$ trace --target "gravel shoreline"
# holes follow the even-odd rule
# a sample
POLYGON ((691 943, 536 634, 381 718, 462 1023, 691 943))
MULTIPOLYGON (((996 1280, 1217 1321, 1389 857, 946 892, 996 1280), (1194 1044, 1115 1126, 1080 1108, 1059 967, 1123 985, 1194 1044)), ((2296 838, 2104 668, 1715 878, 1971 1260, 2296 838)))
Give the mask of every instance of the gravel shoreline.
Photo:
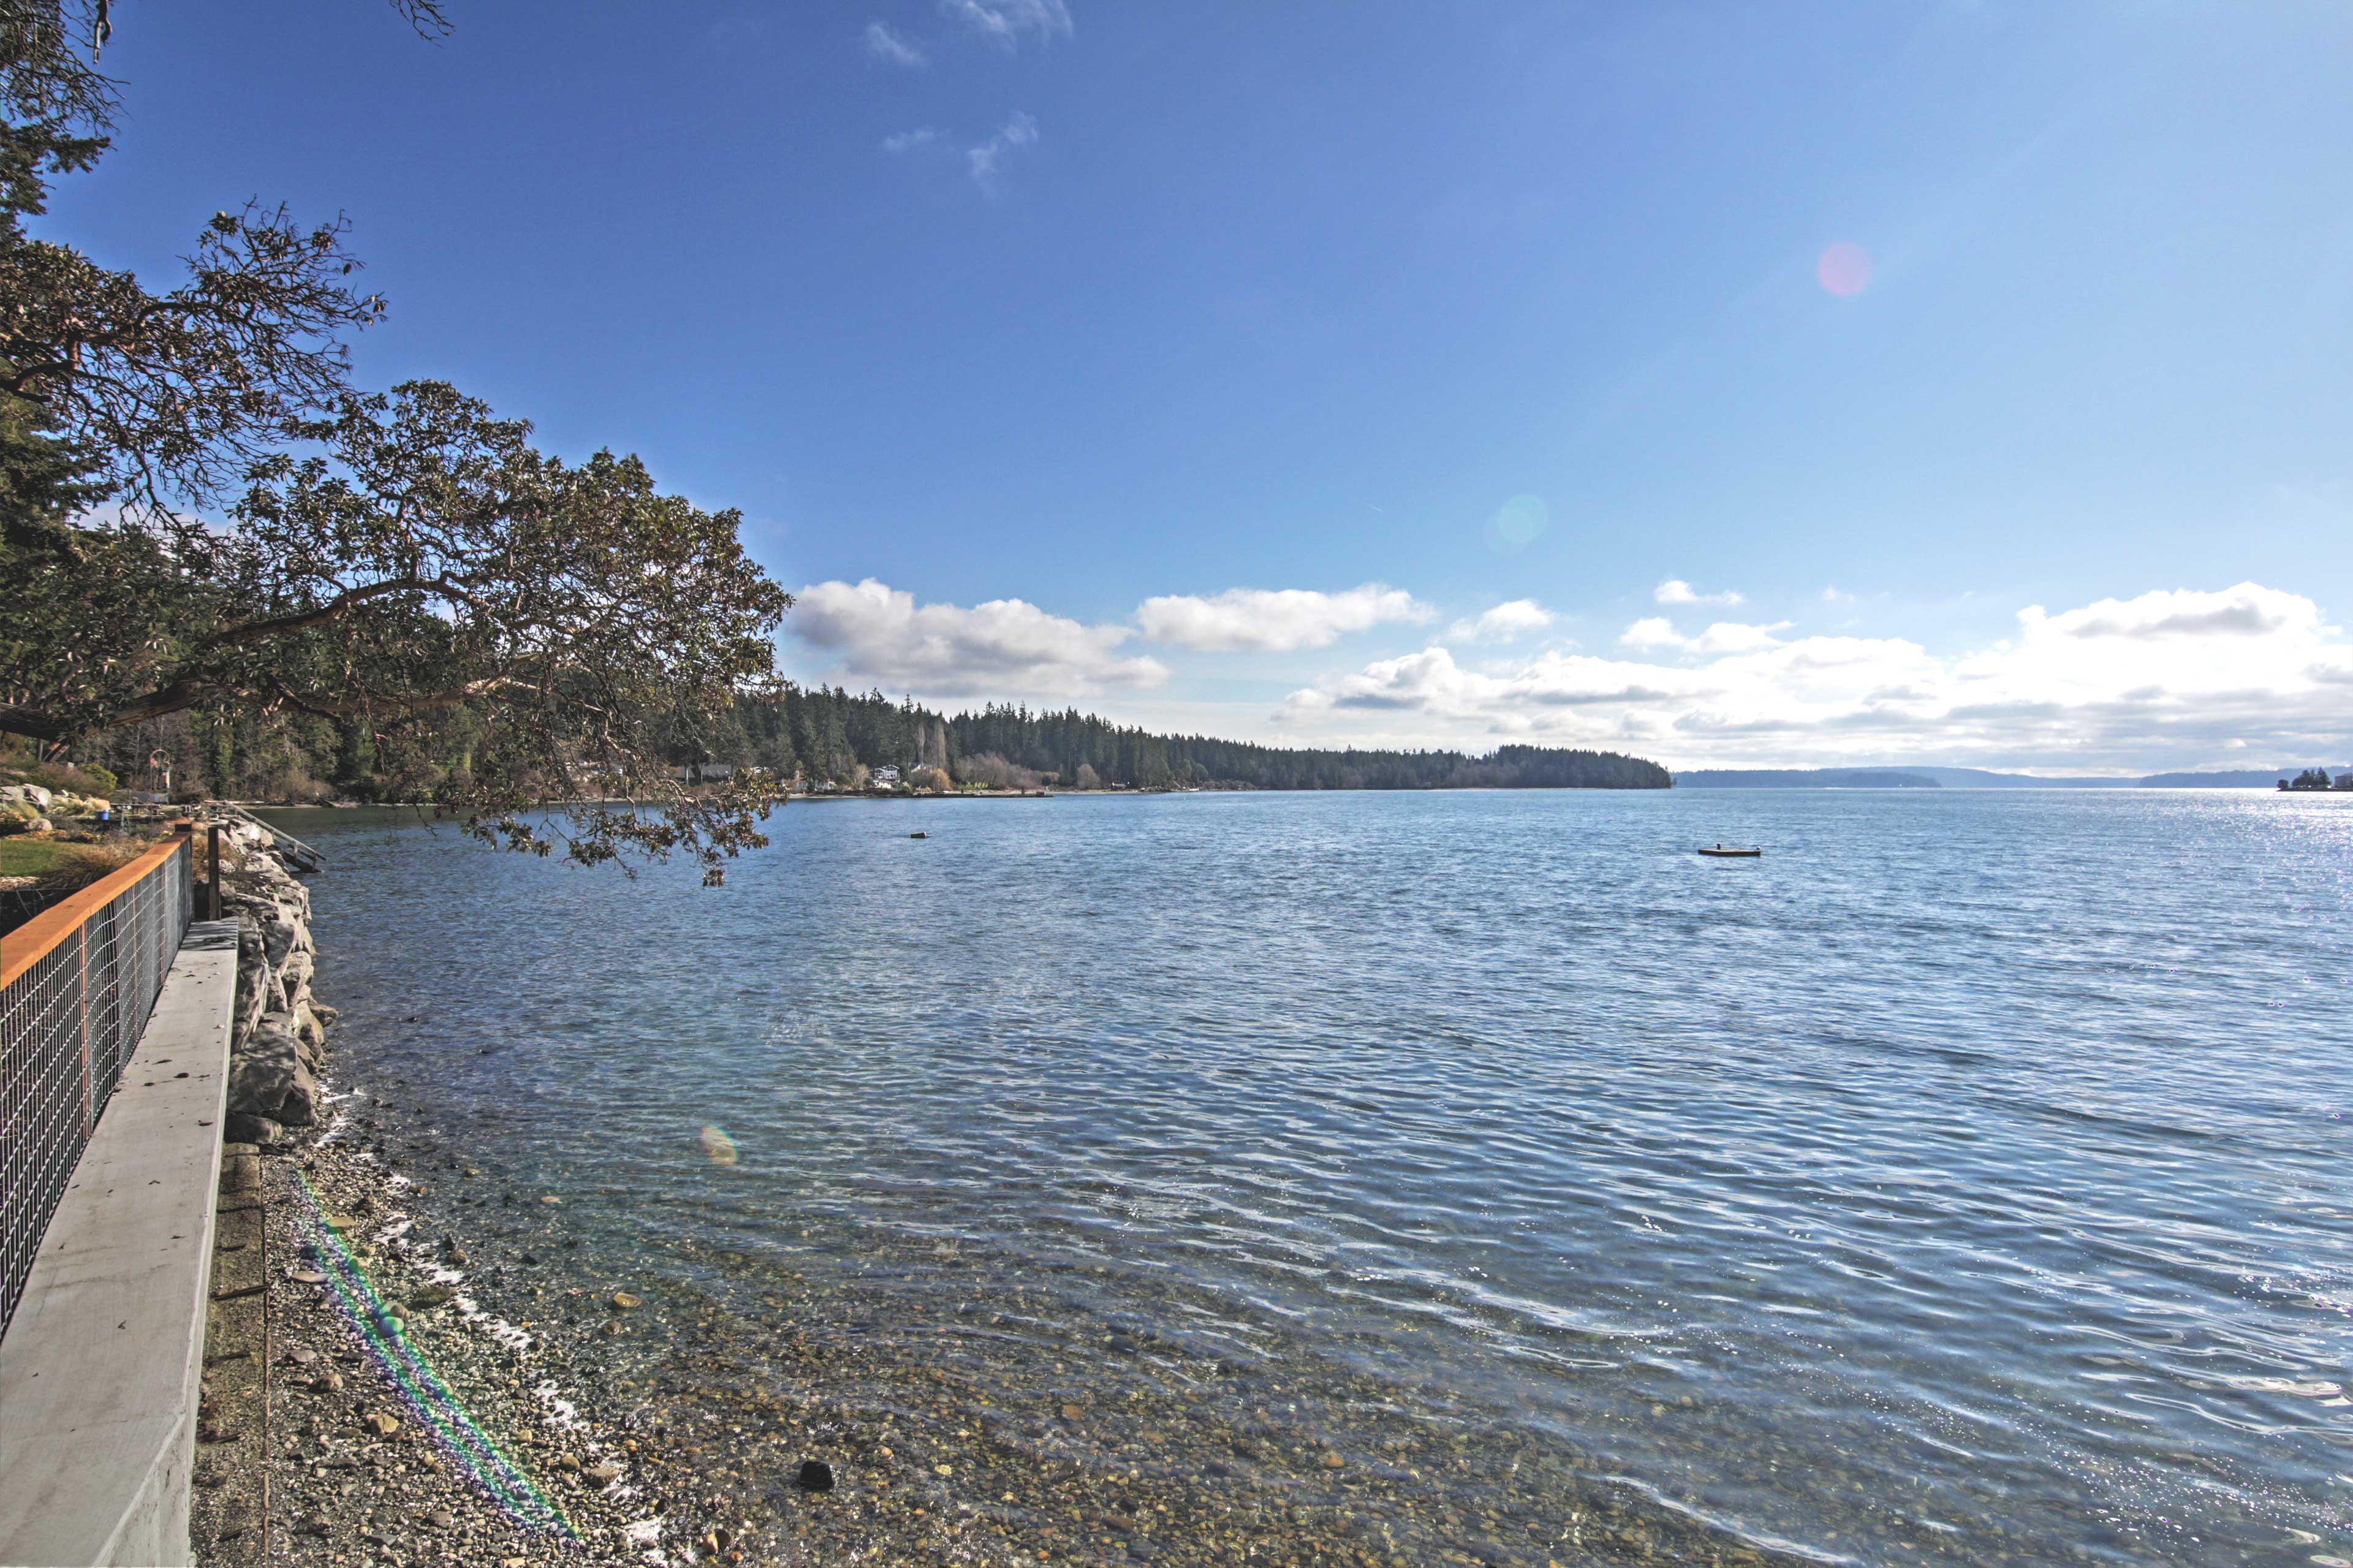
POLYGON ((263 1162, 270 1269, 269 1515, 266 1561, 306 1563, 637 1563, 679 1557, 680 1540, 643 1486, 633 1441, 591 1411, 538 1319, 510 1320, 464 1266, 471 1260, 457 1238, 421 1228, 404 1203, 416 1189, 345 1134, 354 1126, 346 1113, 316 1143, 263 1162))
POLYGON ((1764 1563, 1786 1561, 1595 1484, 1523 1436, 1468 1419, 1440 1429, 1404 1415, 1377 1383, 1307 1389, 1299 1376, 1201 1360, 1151 1334, 1113 1332, 1101 1348, 1130 1378, 1123 1391, 1052 1377, 1017 1390, 973 1376, 963 1356, 987 1321, 940 1325, 919 1339, 853 1328, 862 1306, 818 1292, 767 1296, 753 1316, 717 1282, 734 1260, 710 1258, 711 1286, 597 1278, 568 1236, 563 1205, 415 1134, 369 1096, 330 1097, 334 1121, 319 1140, 262 1161, 270 1234, 269 1533, 263 1560, 309 1565, 611 1563, 1234 1563, 1419 1568, 1420 1564, 1764 1563), (1355 1406, 1344 1430, 1311 1432, 1282 1412, 1289 1400, 1355 1406), (1482 1500, 1463 1482, 1526 1469, 1525 1488, 1482 1500), (802 1483, 810 1461, 822 1465, 823 1491, 802 1483))

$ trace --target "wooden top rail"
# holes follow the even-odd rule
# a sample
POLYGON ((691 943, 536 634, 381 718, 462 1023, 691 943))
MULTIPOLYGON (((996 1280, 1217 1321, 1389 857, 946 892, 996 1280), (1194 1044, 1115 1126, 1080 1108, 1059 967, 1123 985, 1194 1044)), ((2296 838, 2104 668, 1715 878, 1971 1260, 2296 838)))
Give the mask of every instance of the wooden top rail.
POLYGON ((174 823, 174 831, 136 858, 78 891, 16 930, 0 935, 0 989, 13 984, 32 966, 74 933, 97 910, 161 867, 190 841, 194 830, 191 823, 174 823))

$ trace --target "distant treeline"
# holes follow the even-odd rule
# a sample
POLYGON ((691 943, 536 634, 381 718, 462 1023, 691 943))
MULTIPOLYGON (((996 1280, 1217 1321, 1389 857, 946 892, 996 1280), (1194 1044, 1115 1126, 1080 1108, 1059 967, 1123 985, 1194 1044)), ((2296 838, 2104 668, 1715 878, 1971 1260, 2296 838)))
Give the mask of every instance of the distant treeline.
MULTIPOLYGON (((881 767, 936 770, 956 783, 1008 787, 1248 788, 1277 790, 1500 787, 1670 788, 1674 779, 1654 763, 1613 753, 1511 745, 1482 757, 1453 751, 1300 750, 1151 732, 1087 714, 997 704, 951 717, 874 692, 787 685, 776 694, 740 700, 730 712, 681 718, 671 726, 665 754, 681 767, 762 766, 786 777, 856 789, 881 767)), ((486 739, 462 714, 377 735, 363 721, 296 716, 215 718, 195 712, 94 736, 74 748, 75 760, 105 763, 130 787, 159 787, 167 768, 175 792, 197 788, 223 797, 290 801, 420 799, 477 761, 486 739)))
POLYGON ((1293 790, 1502 787, 1667 788, 1674 780, 1654 763, 1614 753, 1512 745, 1481 757, 1452 751, 1314 750, 1271 747, 1206 737, 1157 734, 1071 710, 1034 712, 1023 706, 994 704, 946 719, 906 700, 894 704, 877 691, 860 697, 837 689, 795 687, 776 698, 742 703, 733 718, 744 734, 740 744, 712 750, 709 761, 743 762, 848 784, 879 765, 941 767, 960 782, 1161 788, 1191 786, 1293 790))

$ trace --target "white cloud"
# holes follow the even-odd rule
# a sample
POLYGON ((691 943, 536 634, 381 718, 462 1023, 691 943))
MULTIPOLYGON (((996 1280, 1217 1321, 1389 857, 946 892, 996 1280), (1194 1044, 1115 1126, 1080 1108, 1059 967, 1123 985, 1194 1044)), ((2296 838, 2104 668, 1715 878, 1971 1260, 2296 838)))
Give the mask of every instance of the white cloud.
POLYGON ((1506 641, 1550 628, 1556 617, 1533 599, 1520 599, 1498 605, 1479 616, 1458 621, 1449 628, 1449 637, 1459 641, 1506 641))
POLYGON ((1708 689, 1708 682, 1693 671, 1557 651, 1547 652, 1502 672, 1468 670, 1456 664, 1449 648, 1434 646, 1420 652, 1369 665, 1359 674, 1293 693, 1286 706, 1295 713, 1324 709, 1402 710, 1442 718, 1487 717, 1517 706, 1567 710, 1670 700, 1708 689))
POLYGON ((1460 668, 1446 647, 1434 646, 1418 653, 1373 663, 1357 675, 1346 677, 1326 687, 1304 689, 1293 694, 1288 705, 1298 710, 1321 708, 1399 710, 1435 713, 1477 709, 1503 690, 1503 681, 1460 668))
POLYGON ((870 578, 854 585, 834 580, 803 589, 786 627, 801 644, 834 658, 839 676, 850 684, 919 690, 930 696, 1072 696, 1114 689, 1149 689, 1166 679, 1167 668, 1149 657, 1122 657, 1117 650, 1134 633, 1117 625, 1085 626, 1018 599, 999 599, 967 607, 940 602, 918 606, 913 595, 870 578))
POLYGON ((2115 637, 2142 639, 2221 636, 2263 637, 2317 616, 2316 607, 2300 597, 2263 589, 2251 583, 2218 593, 2155 591, 2130 601, 2107 600, 2051 618, 2039 605, 2020 613, 2030 637, 2042 627, 2062 636, 2084 638, 2115 637))
POLYGON ((1704 658, 1775 647, 1779 641, 1778 635, 1792 623, 1783 622, 1767 625, 1727 622, 1714 623, 1697 637, 1684 637, 1665 617, 1647 617, 1632 623, 1620 637, 1620 646, 1637 650, 1672 648, 1704 658))
POLYGON ((871 58, 896 66, 912 68, 923 67, 927 62, 927 57, 920 47, 880 19, 870 23, 863 36, 865 47, 871 58))
POLYGON ((1009 47, 1017 44, 1021 34, 1032 31, 1042 38, 1072 35, 1072 22, 1064 0, 942 0, 941 11, 983 36, 1009 47))
POLYGON ((1683 646, 1685 640, 1665 617, 1645 617, 1630 624, 1619 638, 1620 646, 1632 649, 1641 649, 1667 647, 1678 648, 1683 646))
POLYGON ((1745 603, 1744 595, 1737 592, 1728 590, 1715 594, 1701 595, 1687 581, 1671 578, 1663 581, 1654 589, 1654 602, 1662 605, 1682 605, 1709 604, 1736 606, 1745 603))
POLYGON ((2340 760, 2352 749, 2353 643, 2306 597, 2245 582, 2221 591, 2157 592, 2052 614, 2038 605, 2019 612, 2019 635, 1956 657, 1936 657, 1909 639, 1782 635, 1788 626, 1720 623, 1687 638, 1661 616, 1636 622, 1620 640, 1626 656, 1607 658, 1556 650, 1477 671, 1461 668, 1444 647, 1375 663, 1295 692, 1278 717, 1323 739, 1406 742, 1512 736, 1636 749, 1679 766, 1851 761, 1977 762, 2066 771, 2132 773, 2209 764, 2340 760))
POLYGON ((1824 586, 1820 595, 1821 602, 1826 605, 1837 605, 1853 602, 1855 595, 1841 590, 1833 584, 1824 586))
POLYGON ((987 141, 965 150, 971 175, 984 189, 993 193, 1005 158, 1012 150, 1034 144, 1039 137, 1037 121, 1025 111, 1015 111, 1001 129, 987 141))
POLYGON ((937 141, 938 133, 934 128, 926 126, 895 133, 883 139, 880 145, 883 152, 894 154, 902 154, 932 144, 937 141))
POLYGON ((1778 646, 1780 640, 1778 635, 1792 624, 1785 621, 1768 625, 1721 622, 1712 624, 1697 637, 1690 640, 1686 647, 1691 653, 1704 657, 1759 650, 1778 646))
POLYGON ((1151 640, 1201 651, 1283 651, 1328 646, 1344 634, 1359 632, 1385 623, 1428 621, 1435 613, 1406 593, 1375 582, 1336 595, 1307 590, 1231 589, 1213 596, 1182 595, 1148 598, 1138 609, 1137 621, 1145 636, 1151 640))

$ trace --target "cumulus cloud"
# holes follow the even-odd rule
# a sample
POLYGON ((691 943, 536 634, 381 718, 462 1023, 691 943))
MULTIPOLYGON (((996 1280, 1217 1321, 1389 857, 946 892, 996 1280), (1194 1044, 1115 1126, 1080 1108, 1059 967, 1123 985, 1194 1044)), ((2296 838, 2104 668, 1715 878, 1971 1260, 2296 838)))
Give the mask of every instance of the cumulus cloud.
POLYGON ((1147 657, 1124 657, 1118 651, 1133 632, 1116 624, 1091 626, 1053 615, 1020 599, 999 599, 967 607, 940 602, 918 606, 913 595, 871 578, 853 584, 835 580, 802 589, 786 626, 801 644, 833 658, 839 675, 851 684, 917 690, 934 696, 1066 696, 1157 687, 1169 673, 1161 662, 1147 657))
POLYGON ((1955 657, 1936 656, 1905 637, 1785 637, 1788 627, 1721 623, 1686 637, 1662 616, 1633 623, 1614 658, 1553 650, 1506 665, 1465 669, 1442 646, 1367 666, 1294 692, 1279 717, 1337 733, 1529 737, 1560 743, 1637 746, 1678 765, 1855 760, 1978 761, 2063 770, 2135 772, 2249 759, 2259 764, 2340 755, 2347 747, 2346 692, 2353 684, 2353 644, 2305 597, 2248 582, 2216 591, 2163 591, 2052 613, 2037 605, 2019 612, 2017 635, 1955 657))
POLYGON ((919 47, 880 19, 870 23, 863 36, 866 51, 873 58, 892 65, 910 68, 920 68, 927 64, 927 57, 919 47))
POLYGON ((2020 613, 2030 637, 2041 629, 2073 637, 2146 639, 2224 636, 2263 637, 2318 614, 2309 601, 2244 584, 2236 588, 2217 593, 2184 591, 2149 593, 2131 601, 2106 600, 2052 618, 2038 605, 2020 613))
POLYGON ((1667 701, 1709 690, 1709 684, 1693 671, 1557 651, 1547 652, 1502 672, 1463 668, 1444 647, 1432 647, 1420 652, 1368 665, 1360 673, 1293 693, 1285 705, 1293 714, 1324 709, 1401 710, 1441 718, 1493 717, 1514 708, 1575 709, 1667 701))
POLYGON ((1034 144, 1039 139, 1038 124, 1034 118, 1026 112, 1015 111, 1004 126, 987 141, 966 149, 966 156, 972 178, 987 191, 994 192, 1006 157, 1014 150, 1034 144))
POLYGON ((1648 617, 1633 622, 1619 638, 1620 646, 1632 649, 1673 649, 1702 657, 1752 651, 1778 645, 1779 634, 1792 623, 1781 622, 1769 625, 1727 622, 1714 623, 1694 637, 1683 636, 1665 617, 1648 617))
POLYGON ((933 128, 926 126, 895 133, 885 138, 881 143, 881 151, 894 154, 906 153, 934 143, 938 138, 938 132, 933 128))
POLYGON ((1521 599, 1500 604, 1476 617, 1461 620, 1449 628, 1449 636, 1455 640, 1466 642, 1491 641, 1499 642, 1509 641, 1550 628, 1556 617, 1533 599, 1521 599))
POLYGON ((1704 657, 1730 653, 1753 651, 1778 646, 1780 640, 1778 635, 1792 624, 1785 621, 1767 625, 1725 622, 1714 623, 1685 645, 1690 653, 1704 657))
POLYGON ((1033 33, 1043 38, 1071 35, 1073 28, 1065 0, 942 0, 941 11, 985 37, 1011 48, 1024 33, 1033 33))
POLYGON ((1375 582, 1336 595, 1307 590, 1231 589, 1213 596, 1180 595, 1148 598, 1137 610, 1137 623, 1148 639, 1199 651, 1282 651, 1326 647, 1345 634, 1363 631, 1384 623, 1428 621, 1435 613, 1405 592, 1375 582))
POLYGON ((1661 605, 1682 605, 1708 604, 1736 606, 1745 602, 1744 595, 1737 592, 1728 590, 1714 594, 1700 594, 1685 580, 1671 578, 1662 582, 1654 591, 1654 601, 1661 605))

